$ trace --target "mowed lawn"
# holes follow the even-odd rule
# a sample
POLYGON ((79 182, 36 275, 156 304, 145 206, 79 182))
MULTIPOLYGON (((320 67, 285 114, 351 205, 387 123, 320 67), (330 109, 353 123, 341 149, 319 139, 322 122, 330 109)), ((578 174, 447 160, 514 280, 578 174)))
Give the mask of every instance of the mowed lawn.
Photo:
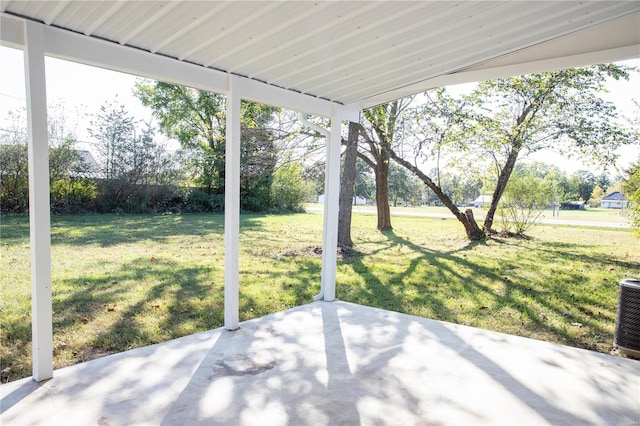
MULTIPOLYGON (((539 225, 530 231, 531 239, 494 239, 478 243, 469 243, 456 220, 419 217, 393 217, 394 232, 376 232, 374 215, 354 215, 353 234, 356 251, 339 254, 336 295, 341 300, 604 352, 611 351, 620 279, 640 275, 640 239, 630 230, 539 225)), ((52 264, 55 368, 221 326, 223 322, 223 215, 198 214, 194 215, 89 215, 52 217, 52 264)), ((310 213, 285 215, 243 215, 241 219, 240 299, 241 321, 311 302, 320 287, 322 214, 310 213)), ((2 382, 30 376, 30 298, 28 217, 1 217, 0 229, 2 288, 0 307, 0 366, 2 382)))

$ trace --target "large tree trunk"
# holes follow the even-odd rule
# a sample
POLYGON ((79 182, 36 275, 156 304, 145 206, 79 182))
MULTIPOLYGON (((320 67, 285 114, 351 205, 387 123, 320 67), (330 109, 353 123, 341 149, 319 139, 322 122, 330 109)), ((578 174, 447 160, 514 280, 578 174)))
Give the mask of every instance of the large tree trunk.
POLYGON ((431 179, 415 166, 398 156, 394 151, 390 150, 390 155, 396 162, 410 171, 424 182, 463 225, 468 238, 472 240, 479 240, 485 238, 486 234, 478 225, 473 215, 473 211, 471 209, 467 209, 464 213, 459 210, 448 196, 443 192, 439 186, 434 183, 431 179))
POLYGON ((376 194, 377 220, 378 218, 377 229, 381 231, 393 230, 391 223, 389 200, 389 191, 388 180, 390 156, 387 150, 382 149, 380 158, 377 163, 375 168, 376 194))
POLYGON ((349 133, 344 156, 344 166, 341 181, 339 205, 338 234, 338 246, 343 247, 352 247, 353 245, 350 232, 351 228, 352 208, 353 202, 356 171, 357 144, 358 140, 358 124, 350 121, 349 128, 349 133))
POLYGON ((483 227, 486 233, 490 233, 493 232, 492 225, 497 207, 512 173, 519 153, 519 147, 513 146, 510 151, 505 164, 500 173, 490 206, 485 217, 483 227))

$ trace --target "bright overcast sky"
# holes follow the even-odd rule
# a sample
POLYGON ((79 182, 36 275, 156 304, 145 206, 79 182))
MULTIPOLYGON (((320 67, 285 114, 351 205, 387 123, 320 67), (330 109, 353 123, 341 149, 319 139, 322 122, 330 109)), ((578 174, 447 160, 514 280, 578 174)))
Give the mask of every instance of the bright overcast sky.
MULTIPOLYGON (((50 105, 61 103, 65 106, 66 117, 74 122, 75 132, 79 140, 91 142, 88 131, 90 115, 96 113, 105 102, 116 100, 125 106, 130 114, 138 119, 151 120, 151 111, 140 104, 139 100, 133 96, 132 91, 137 77, 125 74, 46 57, 47 87, 47 100, 50 105)), ((25 90, 22 51, 0 46, 0 128, 5 128, 7 112, 25 107, 25 90)), ((616 103, 617 107, 627 116, 637 116, 640 112, 634 110, 632 99, 640 100, 640 77, 636 73, 630 81, 612 81, 608 86, 611 93, 607 98, 616 103)), ((543 153, 539 160, 548 162, 554 158, 553 162, 569 173, 586 167, 579 163, 560 158, 552 153, 543 153)), ((640 157, 640 147, 626 147, 620 157, 618 167, 625 168, 640 157)), ((640 59, 624 62, 624 64, 640 67, 640 59)), ((616 176, 619 172, 612 168, 609 173, 616 176)))

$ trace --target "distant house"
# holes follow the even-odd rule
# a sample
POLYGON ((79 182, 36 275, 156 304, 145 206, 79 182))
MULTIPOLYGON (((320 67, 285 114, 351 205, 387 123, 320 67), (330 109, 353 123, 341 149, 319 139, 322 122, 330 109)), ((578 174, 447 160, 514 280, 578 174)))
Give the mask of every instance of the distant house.
POLYGON ((628 201, 624 195, 620 191, 616 191, 610 194, 609 194, 602 198, 601 203, 601 208, 616 208, 620 209, 628 207, 628 201))
MULTIPOLYGON (((80 165, 76 162, 70 165, 71 170, 68 170, 70 177, 75 178, 81 177, 96 178, 101 178, 100 170, 100 166, 90 151, 70 148, 77 155, 77 159, 80 160, 80 165)), ((0 143, 0 147, 3 149, 11 149, 11 147, 24 149, 25 159, 27 155, 27 148, 25 144, 0 143)))
MULTIPOLYGON (((353 205, 365 205, 367 204, 367 200, 365 198, 357 196, 354 196, 353 201, 353 205)), ((324 194, 320 194, 318 197, 318 203, 320 204, 324 204, 324 200, 325 196, 324 194)))
POLYGON ((481 195, 478 197, 471 203, 472 207, 476 208, 480 208, 485 206, 491 204, 492 200, 492 196, 490 195, 481 195))
MULTIPOLYGON (((75 150, 81 160, 84 164, 86 170, 81 174, 86 177, 97 178, 102 177, 100 171, 100 167, 96 160, 90 152, 86 150, 75 150)), ((76 175, 77 173, 72 173, 72 175, 76 175)), ((72 177, 78 177, 74 176, 72 177)))

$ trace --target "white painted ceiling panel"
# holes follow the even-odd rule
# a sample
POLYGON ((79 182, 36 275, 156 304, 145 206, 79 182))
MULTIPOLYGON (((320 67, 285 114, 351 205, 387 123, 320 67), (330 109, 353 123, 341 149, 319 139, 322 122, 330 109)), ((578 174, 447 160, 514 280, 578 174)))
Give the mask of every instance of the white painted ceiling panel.
POLYGON ((526 70, 528 62, 545 60, 553 67, 554 55, 590 54, 597 51, 601 57, 617 60, 630 55, 640 56, 640 1, 632 1, 361 1, 12 1, 0 0, 0 11, 57 27, 234 74, 339 103, 368 105, 388 101, 408 94, 408 90, 426 90, 434 82, 445 82, 465 72, 466 78, 472 78, 474 72, 507 65, 523 65, 517 69, 526 70))

